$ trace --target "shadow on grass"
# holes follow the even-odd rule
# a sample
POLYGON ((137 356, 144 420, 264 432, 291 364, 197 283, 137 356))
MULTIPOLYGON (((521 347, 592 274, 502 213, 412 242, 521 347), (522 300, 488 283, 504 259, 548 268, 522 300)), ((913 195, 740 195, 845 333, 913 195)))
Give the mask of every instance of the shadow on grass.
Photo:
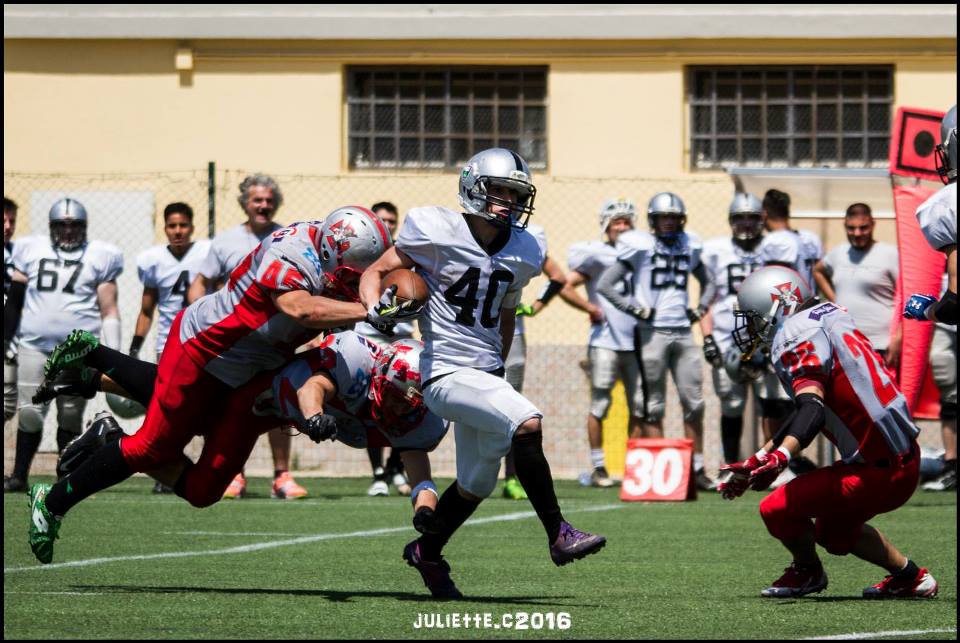
MULTIPOLYGON (((347 591, 316 589, 260 588, 239 588, 163 586, 117 585, 71 585, 71 590, 123 594, 213 594, 236 595, 284 595, 298 597, 311 597, 324 598, 332 602, 347 602, 355 598, 394 598, 400 601, 422 602, 427 601, 439 601, 424 593, 355 590, 347 591)), ((560 600, 577 598, 569 596, 538 596, 534 597, 522 596, 468 596, 462 602, 517 605, 552 606, 564 605, 560 600)), ((585 607, 600 607, 577 602, 570 606, 585 607)))

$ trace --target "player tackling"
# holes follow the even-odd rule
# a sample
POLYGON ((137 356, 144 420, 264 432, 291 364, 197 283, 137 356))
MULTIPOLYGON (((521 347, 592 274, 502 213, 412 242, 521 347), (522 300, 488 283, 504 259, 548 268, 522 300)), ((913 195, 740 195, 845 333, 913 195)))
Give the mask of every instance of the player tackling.
POLYGON ((840 452, 841 461, 803 475, 776 489, 760 502, 760 512, 768 531, 790 551, 794 559, 783 575, 760 594, 765 597, 790 598, 824 590, 828 579, 816 551, 817 543, 836 556, 851 553, 890 572, 884 580, 863 590, 866 598, 934 597, 939 587, 931 574, 907 558, 866 520, 904 505, 916 489, 919 473, 918 430, 894 379, 868 340, 854 325, 847 311, 831 303, 820 304, 796 270, 770 265, 749 275, 739 288, 734 339, 746 361, 757 351, 768 352, 782 383, 797 405, 775 436, 749 459, 721 468, 733 474, 718 487, 726 499, 737 498, 749 488, 765 491, 794 457, 822 431, 840 452))

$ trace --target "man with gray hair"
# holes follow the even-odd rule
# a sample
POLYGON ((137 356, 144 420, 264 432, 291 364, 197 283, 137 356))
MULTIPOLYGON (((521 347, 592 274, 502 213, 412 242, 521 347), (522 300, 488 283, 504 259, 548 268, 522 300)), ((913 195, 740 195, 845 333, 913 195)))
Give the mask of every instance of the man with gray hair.
MULTIPOLYGON (((283 203, 283 195, 277 182, 270 176, 260 173, 256 173, 245 178, 239 186, 238 202, 248 218, 246 222, 218 234, 213 240, 206 260, 201 267, 188 292, 188 304, 193 302, 224 284, 238 264, 265 239, 284 226, 273 221, 276 212, 283 203)), ((307 491, 294 480, 289 471, 291 437, 279 428, 268 433, 274 464, 274 481, 271 494, 273 498, 296 499, 307 495, 307 491)), ((232 482, 225 493, 225 498, 241 498, 246 492, 246 480, 241 472, 232 482)))

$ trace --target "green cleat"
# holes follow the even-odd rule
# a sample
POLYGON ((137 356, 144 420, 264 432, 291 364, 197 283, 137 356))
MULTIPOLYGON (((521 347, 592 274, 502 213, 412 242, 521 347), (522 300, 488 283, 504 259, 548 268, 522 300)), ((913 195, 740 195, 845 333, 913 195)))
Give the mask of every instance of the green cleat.
POLYGON ((517 500, 526 500, 528 497, 526 493, 518 479, 514 477, 506 478, 503 489, 503 497, 508 499, 517 500))
POLYGON ((90 332, 82 330, 73 330, 66 339, 54 348, 50 356, 44 365, 44 375, 47 380, 52 380, 61 372, 66 369, 83 367, 83 359, 86 355, 99 346, 99 339, 90 332))
POLYGON ((36 483, 30 489, 30 503, 31 513, 29 533, 29 543, 34 554, 41 563, 46 564, 52 562, 54 540, 58 538, 58 534, 61 524, 61 520, 53 516, 47 509, 45 505, 45 497, 52 487, 50 484, 36 483))

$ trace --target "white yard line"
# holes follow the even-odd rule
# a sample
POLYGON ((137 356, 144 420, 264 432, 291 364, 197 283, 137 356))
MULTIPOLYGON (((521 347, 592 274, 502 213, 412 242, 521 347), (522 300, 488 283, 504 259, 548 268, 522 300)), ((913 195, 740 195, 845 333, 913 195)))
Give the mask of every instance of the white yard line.
MULTIPOLYGON (((88 559, 43 565, 4 568, 4 574, 32 571, 40 571, 66 568, 91 566, 114 562, 152 560, 249 553, 281 547, 300 545, 329 540, 349 538, 364 538, 411 531, 409 526, 341 533, 329 533, 297 537, 284 540, 260 543, 210 550, 170 552, 141 555, 108 557, 88 559)), ((532 510, 469 520, 464 524, 468 526, 532 518, 537 515, 532 510)), ((566 513, 575 513, 616 510, 629 506, 626 502, 571 510, 566 513)))
POLYGON ((799 640, 860 640, 881 638, 910 636, 928 634, 951 633, 956 633, 956 628, 948 629, 930 629, 922 630, 890 631, 872 632, 862 633, 858 632, 846 634, 830 635, 800 638, 799 640))

